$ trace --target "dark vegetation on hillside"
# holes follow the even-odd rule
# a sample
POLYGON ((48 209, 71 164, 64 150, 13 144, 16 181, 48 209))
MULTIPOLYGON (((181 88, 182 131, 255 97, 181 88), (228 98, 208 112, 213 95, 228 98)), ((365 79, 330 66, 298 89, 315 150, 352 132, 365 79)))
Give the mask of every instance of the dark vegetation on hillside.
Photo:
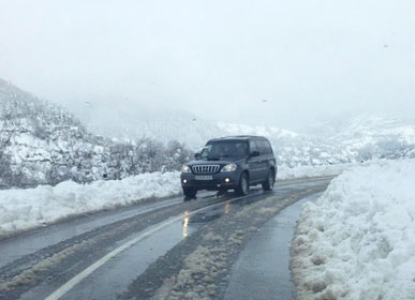
POLYGON ((38 99, 10 84, 0 79, 0 188, 19 187, 31 187, 41 184, 55 184, 67 180, 73 180, 77 182, 88 182, 101 179, 114 180, 142 173, 169 170, 179 170, 181 164, 189 159, 193 155, 179 141, 173 140, 165 144, 150 138, 144 138, 128 141, 119 142, 89 133, 78 119, 60 107, 38 99))

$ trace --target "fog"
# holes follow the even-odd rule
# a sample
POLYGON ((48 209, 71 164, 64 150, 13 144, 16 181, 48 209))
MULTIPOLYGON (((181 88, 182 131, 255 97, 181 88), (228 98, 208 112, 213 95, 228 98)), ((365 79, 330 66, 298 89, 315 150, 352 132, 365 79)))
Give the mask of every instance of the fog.
POLYGON ((35 95, 63 105, 75 111, 102 105, 116 108, 122 105, 133 110, 142 110, 147 106, 185 110, 206 119, 275 125, 292 129, 301 129, 318 120, 341 117, 364 113, 390 113, 408 115, 415 110, 415 2, 411 0, 358 0, 230 1, 171 1, 165 0, 143 1, 90 1, 0 0, 0 76, 35 95))

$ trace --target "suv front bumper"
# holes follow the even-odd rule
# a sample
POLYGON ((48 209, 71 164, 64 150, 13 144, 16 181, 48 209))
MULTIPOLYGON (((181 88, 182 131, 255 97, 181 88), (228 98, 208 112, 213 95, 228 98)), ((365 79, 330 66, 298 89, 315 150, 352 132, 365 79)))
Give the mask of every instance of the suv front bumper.
POLYGON ((240 174, 240 172, 223 172, 225 173, 207 174, 205 176, 211 176, 213 180, 200 180, 196 179, 198 176, 191 173, 181 173, 181 182, 182 188, 195 188, 198 190, 211 190, 230 189, 234 189, 238 186, 240 174))

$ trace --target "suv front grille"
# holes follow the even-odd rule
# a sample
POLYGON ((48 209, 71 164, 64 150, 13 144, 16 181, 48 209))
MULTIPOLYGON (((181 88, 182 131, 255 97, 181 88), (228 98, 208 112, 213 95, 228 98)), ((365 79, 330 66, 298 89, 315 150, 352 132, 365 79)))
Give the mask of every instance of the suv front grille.
POLYGON ((211 174, 216 173, 219 171, 220 167, 220 165, 196 165, 192 167, 194 174, 211 174))

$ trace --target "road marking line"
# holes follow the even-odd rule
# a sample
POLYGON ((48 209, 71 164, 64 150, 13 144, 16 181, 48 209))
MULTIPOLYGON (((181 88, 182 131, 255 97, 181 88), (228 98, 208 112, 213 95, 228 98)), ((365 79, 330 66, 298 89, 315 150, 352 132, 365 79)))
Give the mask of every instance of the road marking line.
POLYGON ((58 289, 48 297, 44 300, 55 300, 59 299, 68 292, 75 286, 82 281, 96 270, 102 266, 106 263, 112 258, 116 256, 128 248, 159 230, 181 219, 183 216, 179 216, 164 222, 155 227, 148 230, 142 234, 135 238, 125 243, 100 259, 80 273, 67 282, 58 289))
MULTIPOLYGON (((110 252, 78 274, 71 279, 46 298, 45 300, 58 300, 67 293, 74 287, 95 271, 106 263, 111 259, 130 247, 154 233, 173 223, 178 221, 184 217, 180 214, 179 216, 174 217, 156 225, 156 226, 149 229, 135 238, 123 244, 119 247, 110 252)), ((208 209, 212 208, 216 206, 220 206, 225 204, 224 202, 220 202, 212 205, 201 208, 191 212, 190 215, 192 215, 208 209)), ((250 196, 254 196, 258 194, 254 194, 252 195, 248 195, 241 197, 231 199, 227 202, 233 202, 250 196)))

